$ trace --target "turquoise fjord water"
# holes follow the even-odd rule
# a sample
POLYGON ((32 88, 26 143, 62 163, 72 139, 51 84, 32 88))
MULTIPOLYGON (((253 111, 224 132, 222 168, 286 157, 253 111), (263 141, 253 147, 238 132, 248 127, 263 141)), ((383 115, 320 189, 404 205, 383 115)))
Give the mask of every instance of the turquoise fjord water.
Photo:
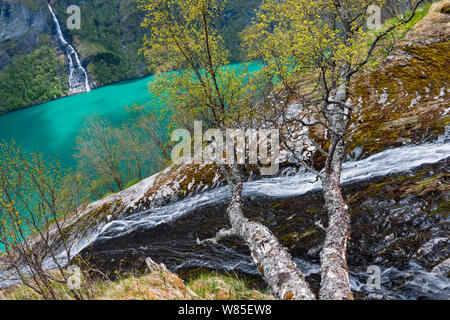
MULTIPOLYGON (((125 107, 135 104, 149 104, 149 106, 157 107, 153 102, 152 96, 148 89, 148 83, 152 81, 153 75, 140 79, 125 81, 93 90, 89 92, 73 96, 66 97, 49 102, 13 112, 0 117, 0 139, 9 142, 13 139, 18 144, 22 145, 26 151, 38 151, 52 158, 56 155, 64 167, 68 168, 77 165, 73 155, 75 148, 75 140, 87 118, 92 115, 98 115, 114 124, 119 124, 129 117, 125 107)), ((5 247, 0 243, 0 253, 5 247)))
MULTIPOLYGON (((98 115, 116 125, 120 124, 129 117, 125 107, 135 104, 146 105, 150 108, 162 108, 148 89, 148 85, 154 80, 154 76, 148 76, 143 78, 126 81, 103 87, 81 94, 63 98, 10 113, 0 117, 0 139, 9 142, 13 140, 18 144, 23 146, 26 151, 38 151, 52 158, 56 155, 65 168, 75 167, 76 162, 73 157, 76 139, 81 129, 89 116, 98 115)), ((249 64, 233 64, 225 67, 234 70, 239 73, 241 68, 248 66, 248 71, 252 72, 260 69, 262 65, 258 62, 253 62, 249 64)), ((4 248, 0 243, 0 253, 4 248)))
MULTIPOLYGON (((148 84, 153 80, 155 76, 148 76, 138 79, 130 80, 99 88, 86 93, 59 99, 0 116, 0 139, 9 142, 13 139, 18 144, 23 146, 26 151, 38 151, 52 157, 56 155, 64 167, 74 167, 76 163, 73 157, 75 149, 75 142, 80 130, 88 117, 94 115, 98 115, 114 124, 118 125, 128 118, 128 114, 125 108, 134 104, 143 105, 154 108, 161 108, 148 89, 148 84)), ((241 68, 248 68, 249 73, 261 69, 261 63, 253 62, 249 64, 232 64, 226 67, 237 71, 241 68)))
POLYGON ((152 96, 148 89, 148 83, 152 81, 153 76, 148 76, 143 78, 126 81, 99 88, 87 93, 66 97, 0 116, 0 140, 10 141, 14 139, 17 144, 21 144, 28 151, 38 151, 50 156, 57 155, 64 167, 71 167, 75 165, 73 157, 76 137, 88 117, 92 115, 98 115, 115 124, 119 124, 128 117, 125 107, 135 104, 148 104, 152 106, 152 96))

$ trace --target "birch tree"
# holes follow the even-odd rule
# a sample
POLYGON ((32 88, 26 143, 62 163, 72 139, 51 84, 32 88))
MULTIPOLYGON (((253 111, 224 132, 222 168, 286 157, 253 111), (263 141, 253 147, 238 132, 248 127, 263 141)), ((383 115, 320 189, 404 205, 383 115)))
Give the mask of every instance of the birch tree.
MULTIPOLYGON (((88 199, 83 180, 80 176, 62 168, 58 160, 48 161, 40 153, 27 153, 14 143, 0 142, 0 219, 0 250, 2 250, 2 267, 11 272, 25 285, 45 299, 61 299, 53 285, 67 285, 70 277, 69 271, 65 269, 65 264, 71 262, 74 243, 67 238, 66 225, 69 219, 73 218, 88 199)), ((69 289, 77 300, 87 298, 76 288, 69 289)), ((82 230, 73 230, 75 233, 82 230)))
MULTIPOLYGON (((214 26, 215 18, 222 13, 225 1, 211 0, 140 0, 140 5, 146 14, 143 26, 148 32, 143 50, 150 64, 157 64, 161 55, 169 59, 173 67, 180 70, 170 73, 160 74, 149 89, 162 104, 168 106, 181 123, 187 120, 204 120, 211 127, 221 131, 230 128, 249 129, 256 125, 256 104, 265 90, 243 66, 236 68, 223 66, 228 64, 228 53, 214 26)), ((224 237, 237 236, 247 245, 255 262, 274 295, 281 299, 311 299, 315 298, 305 281, 304 276, 292 260, 291 256, 270 230, 261 224, 248 220, 242 211, 243 166, 239 164, 225 163, 220 166, 221 172, 226 178, 231 190, 232 198, 227 211, 231 229, 221 230, 212 241, 218 241, 224 237)))
POLYGON ((122 191, 127 182, 124 173, 121 169, 121 162, 123 155, 121 151, 120 137, 117 130, 106 121, 97 116, 88 117, 86 124, 81 131, 76 142, 76 153, 74 156, 78 161, 78 170, 85 172, 89 176, 90 180, 102 186, 106 185, 110 192, 122 191))
POLYGON ((387 37, 412 20, 418 7, 424 1, 348 0, 265 0, 247 37, 247 44, 251 58, 263 60, 264 67, 260 75, 272 82, 272 93, 261 104, 272 109, 270 121, 282 127, 284 145, 306 169, 315 173, 322 183, 324 197, 329 218, 325 241, 321 254, 321 265, 322 269, 320 299, 352 299, 346 256, 347 241, 350 235, 350 221, 349 210, 343 198, 340 183, 342 163, 345 156, 345 139, 354 110, 353 105, 349 99, 349 90, 351 79, 370 61, 377 49, 387 37), (399 17, 375 30, 367 30, 367 21, 372 18, 373 4, 380 8, 388 6, 399 17), (317 159, 324 159, 319 164, 317 159))
POLYGON ((167 139, 167 132, 163 125, 166 120, 154 110, 141 106, 135 105, 127 109, 131 118, 120 126, 116 126, 97 116, 89 117, 76 140, 76 152, 74 156, 78 163, 78 170, 86 175, 91 182, 91 190, 94 196, 98 198, 103 196, 105 192, 118 192, 154 173, 161 169, 170 159, 169 147, 165 144, 167 139))

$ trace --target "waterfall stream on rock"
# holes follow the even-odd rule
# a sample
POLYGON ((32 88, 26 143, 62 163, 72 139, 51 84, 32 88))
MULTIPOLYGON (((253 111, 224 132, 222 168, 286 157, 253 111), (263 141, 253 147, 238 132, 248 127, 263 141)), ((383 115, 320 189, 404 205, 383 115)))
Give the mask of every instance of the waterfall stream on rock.
MULTIPOLYGON (((70 254, 74 257, 90 246, 107 247, 108 243, 121 240, 128 244, 129 236, 138 239, 138 234, 148 234, 155 228, 164 224, 175 223, 195 211, 204 208, 211 208, 229 201, 230 193, 228 187, 221 187, 163 206, 126 216, 107 223, 101 223, 76 240, 70 254)), ((358 183, 403 172, 407 172, 424 165, 450 160, 450 142, 446 136, 433 143, 405 146, 386 150, 362 160, 347 162, 343 164, 342 184, 358 183)), ((132 245, 132 247, 117 248, 112 251, 104 251, 113 257, 126 255, 131 252, 150 251, 153 255, 166 254, 184 257, 181 261, 170 266, 173 271, 188 267, 194 268, 203 267, 211 269, 233 270, 257 275, 258 271, 251 258, 222 244, 213 247, 207 252, 188 252, 193 245, 188 238, 178 243, 165 242, 161 243, 144 242, 132 245)), ((436 299, 445 299, 450 289, 447 277, 426 270, 411 259, 408 269, 400 270, 394 266, 386 267, 381 275, 385 286, 379 293, 379 297, 386 299, 416 299, 420 296, 436 299)), ((320 190, 321 186, 312 174, 304 173, 293 176, 269 178, 245 183, 243 193, 246 198, 279 198, 296 197, 320 190)), ((350 267, 350 271, 352 289, 356 291, 367 291, 365 286, 366 272, 360 268, 350 267)), ((320 272, 320 266, 303 259, 303 257, 295 257, 295 261, 306 275, 320 272)), ((0 288, 9 286, 19 281, 11 270, 0 270, 0 288)), ((46 270, 55 268, 52 259, 48 258, 44 263, 46 270)), ((63 251, 56 258, 63 264, 67 264, 66 255, 63 251)), ((368 297, 372 294, 368 291, 368 297)))
POLYGON ((56 26, 57 34, 60 41, 65 48, 68 60, 69 66, 69 94, 75 94, 84 92, 88 92, 92 89, 90 87, 88 75, 85 69, 82 65, 80 61, 79 56, 74 47, 67 42, 64 37, 62 31, 60 24, 53 9, 49 2, 48 7, 56 26))
MULTIPOLYGON (((164 224, 173 224, 194 211, 212 207, 229 202, 230 194, 228 187, 221 187, 163 206, 126 216, 107 223, 102 223, 87 232, 87 234, 76 240, 70 254, 74 257, 86 248, 96 245, 106 247, 108 243, 122 239, 126 244, 133 236, 137 239, 139 234, 148 234, 155 228, 164 224)), ((410 171, 423 165, 436 163, 450 159, 450 142, 446 136, 433 143, 427 143, 400 147, 386 150, 362 160, 345 162, 343 166, 342 184, 360 183, 377 178, 410 171)), ((108 252, 113 260, 117 256, 123 256, 132 251, 148 251, 155 255, 163 253, 183 257, 182 262, 171 265, 173 271, 188 267, 193 268, 201 267, 231 271, 237 271, 257 275, 258 271, 251 258, 222 244, 211 247, 208 252, 188 252, 189 248, 195 245, 189 238, 183 242, 175 243, 166 242, 160 243, 143 242, 128 248, 118 248, 108 252)), ((445 299, 450 289, 447 277, 426 270, 411 260, 407 269, 401 270, 393 266, 385 267, 381 275, 385 287, 378 291, 379 297, 386 299, 416 299, 420 296, 436 299, 445 299)), ((312 174, 304 173, 293 176, 269 178, 244 183, 244 196, 248 198, 284 198, 301 196, 321 189, 321 185, 312 174)), ((351 267, 350 272, 352 289, 356 291, 367 291, 365 286, 366 272, 360 268, 351 267)), ((295 261, 306 275, 320 272, 320 266, 296 256, 295 261)), ((19 282, 12 271, 0 270, 0 288, 19 282)), ((67 264, 66 256, 63 251, 57 258, 62 264, 67 264)), ((52 259, 47 259, 44 264, 47 269, 55 268, 52 259)), ((370 291, 365 293, 370 297, 370 291)))

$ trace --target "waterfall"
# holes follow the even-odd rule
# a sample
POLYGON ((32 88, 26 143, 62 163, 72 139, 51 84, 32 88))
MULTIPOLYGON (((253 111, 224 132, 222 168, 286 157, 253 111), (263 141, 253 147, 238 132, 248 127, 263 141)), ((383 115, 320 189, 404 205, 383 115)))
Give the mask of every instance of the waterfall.
POLYGON ((64 37, 62 31, 60 24, 53 9, 48 2, 48 7, 56 26, 57 32, 58 37, 60 41, 65 48, 69 64, 69 94, 75 94, 83 92, 89 92, 91 89, 89 82, 89 78, 85 69, 82 65, 80 61, 79 56, 74 47, 67 42, 64 37))

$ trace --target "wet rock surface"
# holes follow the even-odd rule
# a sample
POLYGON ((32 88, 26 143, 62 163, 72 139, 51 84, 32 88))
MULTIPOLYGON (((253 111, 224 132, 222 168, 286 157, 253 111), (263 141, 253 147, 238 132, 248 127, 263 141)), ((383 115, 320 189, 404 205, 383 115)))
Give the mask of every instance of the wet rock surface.
POLYGON ((21 1, 4 0, 0 0, 0 41, 13 40, 18 40, 31 31, 44 32, 48 28, 46 8, 47 2, 44 0, 39 0, 27 1, 27 4, 21 1))
MULTIPOLYGON (((371 299, 385 298, 406 299, 447 299, 450 287, 445 265, 449 258, 448 233, 449 222, 448 218, 450 193, 448 189, 450 161, 447 159, 432 165, 426 165, 405 173, 344 185, 344 193, 352 215, 352 232, 348 250, 348 260, 352 278, 352 285, 356 298, 371 299), (381 290, 369 289, 366 284, 368 278, 367 268, 373 264, 381 269, 382 286, 381 290)), ((256 276, 258 272, 249 255, 248 250, 235 239, 226 240, 217 245, 198 245, 196 240, 213 237, 218 230, 228 226, 226 215, 227 200, 220 200, 214 203, 195 207, 186 214, 153 227, 138 226, 117 237, 105 234, 80 253, 95 267, 105 272, 126 271, 145 268, 144 259, 149 256, 156 261, 165 263, 173 272, 199 268, 230 270, 256 276)), ((304 195, 291 197, 251 196, 246 198, 244 212, 249 218, 262 222, 272 230, 289 250, 317 291, 320 278, 319 256, 324 237, 323 227, 327 220, 321 191, 312 191, 304 195)))
POLYGON ((34 0, 25 2, 8 0, 0 0, 0 71, 10 64, 11 59, 15 56, 25 55, 30 53, 38 47, 41 35, 49 31, 46 8, 47 2, 44 0, 34 0))

